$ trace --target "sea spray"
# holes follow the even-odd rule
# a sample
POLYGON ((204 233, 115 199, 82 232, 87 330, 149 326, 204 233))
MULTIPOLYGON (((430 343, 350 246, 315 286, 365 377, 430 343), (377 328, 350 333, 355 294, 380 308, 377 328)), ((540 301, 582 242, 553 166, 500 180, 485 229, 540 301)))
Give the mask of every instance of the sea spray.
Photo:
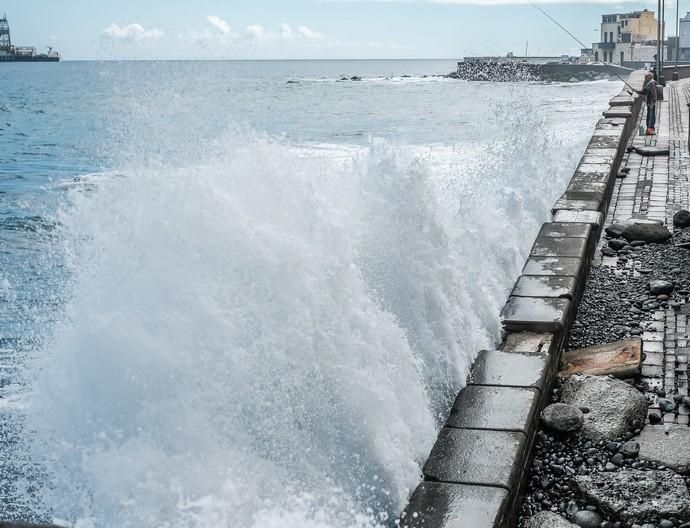
POLYGON ((561 141, 538 114, 503 111, 499 117, 508 134, 492 142, 419 146, 372 140, 365 146, 299 144, 242 130, 209 142, 181 141, 176 127, 142 137, 126 137, 129 151, 110 171, 64 186, 65 202, 56 220, 67 277, 65 302, 55 309, 59 320, 24 370, 29 393, 18 412, 27 423, 22 434, 29 455, 38 469, 36 509, 45 514, 102 527, 150 526, 329 527, 372 527, 391 524, 420 477, 421 465, 477 350, 494 345, 499 336, 498 312, 541 221, 575 164, 577 153, 560 151, 561 141))

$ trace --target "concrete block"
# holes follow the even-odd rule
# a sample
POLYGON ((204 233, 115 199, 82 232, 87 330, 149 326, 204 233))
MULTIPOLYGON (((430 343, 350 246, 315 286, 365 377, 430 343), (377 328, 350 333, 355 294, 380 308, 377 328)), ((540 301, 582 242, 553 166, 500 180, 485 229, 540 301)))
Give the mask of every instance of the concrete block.
POLYGON ((603 224, 604 216, 601 212, 590 210, 585 211, 571 210, 559 210, 554 212, 552 218, 554 222, 564 222, 587 223, 598 228, 603 224))
POLYGON ((611 156, 615 160, 618 155, 618 147, 608 147, 593 145, 590 143, 585 151, 584 156, 611 156))
POLYGON ((538 389, 500 386, 467 385, 456 398, 445 427, 465 429, 481 429, 522 432, 529 436, 536 426, 539 409, 540 393, 538 389))
POLYGON ((603 196, 594 196, 590 198, 579 199, 575 196, 569 198, 566 193, 558 199, 552 208, 552 215, 554 214, 559 210, 593 211, 602 211, 603 196))
POLYGON ((607 172, 587 172, 585 165, 581 165, 581 167, 585 167, 583 170, 579 169, 576 171, 569 183, 571 184, 576 183, 583 185, 598 184, 609 184, 612 180, 611 171, 607 172))
POLYGON ((565 257, 584 258, 587 244, 587 240, 580 238, 565 238, 543 237, 538 237, 535 242, 531 252, 530 257, 565 257))
MULTIPOLYGON (((522 332, 518 333, 512 333, 507 335, 500 347, 500 351, 516 354, 538 355, 546 357, 551 354, 554 343, 554 334, 545 333, 522 332)), ((479 356, 481 357, 483 353, 489 354, 489 352, 483 351, 479 356)), ((512 385, 522 385, 513 383, 512 385)), ((529 384, 523 386, 532 386, 529 384)))
POLYGON ((586 203, 587 210, 598 210, 602 209, 602 205, 605 201, 609 185, 608 182, 582 182, 575 180, 569 183, 566 191, 554 206, 553 212, 564 208, 564 200, 573 201, 580 203, 586 203), (599 209, 593 209, 596 205, 599 209))
POLYGON ((597 149, 619 149, 621 142, 621 138, 601 136, 593 136, 589 144, 588 148, 597 149))
POLYGON ((569 315, 570 307, 570 301, 559 298, 541 298, 515 297, 511 296, 501 312, 502 321, 505 329, 512 332, 526 331, 560 333, 564 328, 569 315))
POLYGON ((624 107, 619 107, 613 106, 615 107, 610 107, 608 111, 603 112, 603 116, 606 118, 618 117, 621 118, 632 118, 633 114, 632 114, 631 110, 624 107))
MULTIPOLYGON (((541 390, 546 390, 549 362, 548 352, 539 355, 518 353, 511 351, 484 350, 480 353, 472 367, 469 380, 472 385, 498 386, 507 386, 529 388, 535 388, 541 390)), ((534 336, 539 334, 530 334, 534 336)))
POLYGON ((610 107, 618 107, 625 106, 630 107, 634 104, 634 99, 630 94, 624 93, 626 94, 620 94, 611 99, 609 103, 610 107))
POLYGON ((505 520, 506 514, 509 508, 509 494, 507 490, 500 488, 431 482, 423 482, 417 487, 400 519, 399 528, 504 528, 508 526, 505 520))
POLYGON ((608 175, 612 173, 613 167, 613 163, 585 163, 581 162, 576 169, 576 173, 578 172, 588 174, 597 174, 608 175))
POLYGON ((521 276, 516 283, 511 295, 518 297, 548 297, 563 298, 573 300, 576 288, 576 279, 571 276, 546 276, 521 276))
POLYGON ((546 276, 570 276, 579 278, 583 271, 583 259, 575 257, 530 257, 527 261, 523 269, 523 275, 546 276))
POLYGON ((584 223, 558 223, 551 222, 543 224, 538 236, 540 237, 557 238, 582 238, 589 239, 591 232, 591 225, 584 223))
POLYGON ((613 127, 611 128, 598 128, 594 131, 593 136, 602 136, 622 138, 624 131, 624 127, 613 127))
POLYGON ((443 428, 440 433, 423 470, 426 480, 451 483, 494 486, 503 487, 513 492, 519 488, 526 445, 526 436, 519 432, 443 428))
POLYGON ((586 153, 581 160, 581 163, 590 164, 599 164, 603 163, 608 164, 613 164, 615 158, 615 154, 610 155, 594 154, 586 153))

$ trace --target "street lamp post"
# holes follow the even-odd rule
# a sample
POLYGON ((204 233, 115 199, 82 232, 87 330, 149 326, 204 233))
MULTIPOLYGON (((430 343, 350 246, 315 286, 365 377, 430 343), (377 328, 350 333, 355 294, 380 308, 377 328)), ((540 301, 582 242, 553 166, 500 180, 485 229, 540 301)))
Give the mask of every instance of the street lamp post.
POLYGON ((656 78, 659 83, 661 78, 660 63, 660 59, 661 25, 661 10, 662 0, 658 0, 658 9, 657 14, 658 18, 657 25, 657 46, 656 63, 655 67, 656 71, 656 78))
POLYGON ((679 79, 678 68, 679 43, 680 37, 679 29, 680 19, 679 4, 679 0, 676 0, 676 38, 675 61, 675 67, 673 76, 673 80, 676 81, 679 79))

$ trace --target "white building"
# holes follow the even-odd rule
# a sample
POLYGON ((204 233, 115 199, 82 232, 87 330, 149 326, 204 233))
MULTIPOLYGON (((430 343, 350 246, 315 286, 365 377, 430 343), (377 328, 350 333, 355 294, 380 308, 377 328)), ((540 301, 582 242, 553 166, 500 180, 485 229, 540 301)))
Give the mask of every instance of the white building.
POLYGON ((690 60, 690 11, 684 17, 680 19, 679 52, 679 60, 690 60))
POLYGON ((654 12, 646 10, 627 13, 609 14, 602 16, 601 31, 601 41, 593 44, 594 61, 619 64, 626 62, 653 62, 656 54, 658 34, 658 25, 654 12))

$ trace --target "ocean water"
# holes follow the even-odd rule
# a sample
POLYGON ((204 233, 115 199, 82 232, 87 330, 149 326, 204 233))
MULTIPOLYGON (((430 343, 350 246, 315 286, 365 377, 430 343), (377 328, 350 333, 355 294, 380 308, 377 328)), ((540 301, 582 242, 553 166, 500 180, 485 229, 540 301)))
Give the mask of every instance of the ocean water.
POLYGON ((621 89, 620 83, 538 84, 469 83, 442 78, 455 67, 452 61, 297 61, 293 62, 127 62, 2 65, 0 91, 0 518, 56 520, 78 527, 370 528, 391 525, 420 478, 421 466, 477 352, 500 338, 499 312, 542 221, 570 177, 608 99, 621 89))

